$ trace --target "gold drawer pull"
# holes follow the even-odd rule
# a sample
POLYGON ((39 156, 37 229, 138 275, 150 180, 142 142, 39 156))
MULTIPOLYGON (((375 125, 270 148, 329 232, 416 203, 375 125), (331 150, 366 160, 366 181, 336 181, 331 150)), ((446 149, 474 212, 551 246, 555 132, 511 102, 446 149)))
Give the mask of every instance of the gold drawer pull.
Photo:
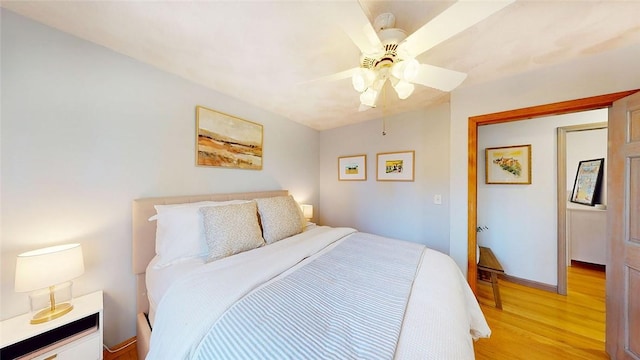
POLYGON ((53 354, 55 355, 52 355, 42 360, 51 360, 57 358, 57 354, 53 354))

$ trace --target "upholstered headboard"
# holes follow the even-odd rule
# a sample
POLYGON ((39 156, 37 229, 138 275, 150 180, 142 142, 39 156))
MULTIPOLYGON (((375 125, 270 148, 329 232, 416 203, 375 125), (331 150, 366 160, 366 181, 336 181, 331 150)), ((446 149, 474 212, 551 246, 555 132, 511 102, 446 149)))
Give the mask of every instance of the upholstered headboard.
POLYGON ((136 276, 137 286, 137 313, 143 312, 147 313, 149 309, 149 305, 146 290, 145 277, 146 267, 155 255, 156 222, 147 220, 156 213, 154 205, 183 203, 203 201, 205 200, 222 201, 239 199, 243 200, 288 195, 288 190, 274 190, 269 191, 237 193, 163 197, 145 198, 134 200, 132 206, 132 252, 133 272, 136 276))

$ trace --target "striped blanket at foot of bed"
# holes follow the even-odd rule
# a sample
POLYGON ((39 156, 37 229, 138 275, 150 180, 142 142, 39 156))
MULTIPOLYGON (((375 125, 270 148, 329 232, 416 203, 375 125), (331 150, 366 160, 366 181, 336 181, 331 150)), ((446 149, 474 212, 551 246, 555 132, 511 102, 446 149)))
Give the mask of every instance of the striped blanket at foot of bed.
POLYGON ((425 247, 421 245, 357 232, 330 251, 297 270, 250 293, 229 309, 213 326, 196 350, 197 358, 206 359, 393 359, 414 277, 425 247))

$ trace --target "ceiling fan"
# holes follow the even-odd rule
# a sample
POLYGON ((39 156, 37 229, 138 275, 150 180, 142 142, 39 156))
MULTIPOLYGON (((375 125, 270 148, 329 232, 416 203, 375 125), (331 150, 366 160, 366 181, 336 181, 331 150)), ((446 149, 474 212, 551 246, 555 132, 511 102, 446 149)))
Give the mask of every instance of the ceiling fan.
POLYGON ((327 79, 338 79, 351 77, 354 89, 360 93, 360 111, 374 108, 383 87, 388 80, 400 99, 406 99, 412 94, 417 84, 447 92, 453 90, 465 80, 468 74, 418 62, 416 57, 444 41, 474 25, 510 4, 516 0, 468 1, 463 0, 455 3, 433 19, 408 36, 402 29, 395 28, 395 16, 390 13, 384 13, 377 16, 372 25, 358 2, 354 2, 352 6, 343 6, 338 13, 338 20, 340 25, 361 52, 360 66, 327 77, 327 79))

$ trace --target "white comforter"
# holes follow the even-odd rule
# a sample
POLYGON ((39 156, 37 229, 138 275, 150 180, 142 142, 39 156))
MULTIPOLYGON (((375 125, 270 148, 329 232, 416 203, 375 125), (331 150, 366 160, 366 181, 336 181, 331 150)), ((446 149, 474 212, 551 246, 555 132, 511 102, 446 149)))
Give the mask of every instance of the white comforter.
MULTIPOLYGON (((348 228, 317 227, 304 233, 267 246, 204 265, 192 271, 170 286, 158 305, 147 359, 189 359, 210 327, 233 303, 248 293, 275 278, 286 274, 330 249, 356 230, 348 228)), ((450 257, 432 250, 426 250, 414 283, 395 356, 396 359, 474 359, 472 338, 488 337, 490 332, 479 306, 457 266, 450 257)))

